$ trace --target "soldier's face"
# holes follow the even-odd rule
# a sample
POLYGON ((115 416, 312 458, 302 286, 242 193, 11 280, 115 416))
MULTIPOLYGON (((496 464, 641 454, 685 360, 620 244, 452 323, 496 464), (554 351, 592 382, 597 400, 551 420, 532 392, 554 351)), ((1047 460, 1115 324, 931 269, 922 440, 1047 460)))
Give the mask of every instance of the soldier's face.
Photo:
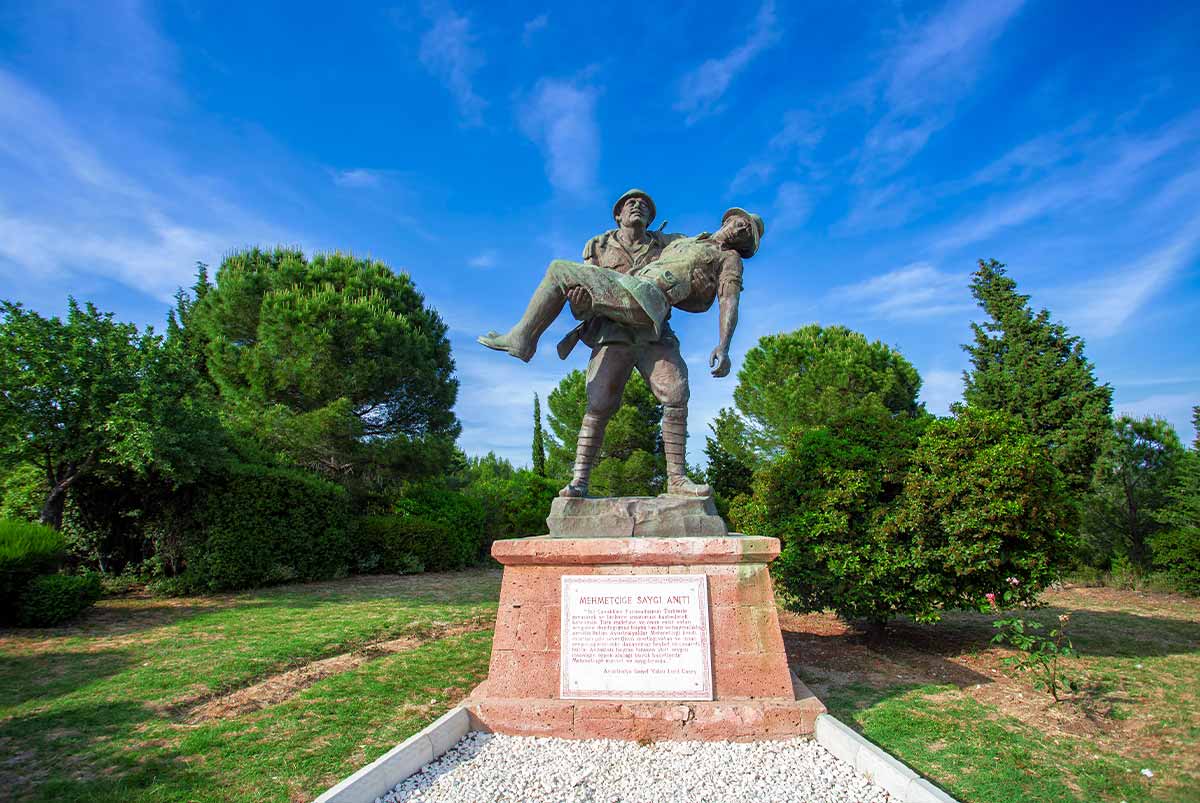
POLYGON ((619 220, 622 226, 631 226, 635 223, 639 223, 644 226, 648 224, 649 214, 649 208, 645 200, 639 197, 634 197, 626 200, 621 209, 619 220))

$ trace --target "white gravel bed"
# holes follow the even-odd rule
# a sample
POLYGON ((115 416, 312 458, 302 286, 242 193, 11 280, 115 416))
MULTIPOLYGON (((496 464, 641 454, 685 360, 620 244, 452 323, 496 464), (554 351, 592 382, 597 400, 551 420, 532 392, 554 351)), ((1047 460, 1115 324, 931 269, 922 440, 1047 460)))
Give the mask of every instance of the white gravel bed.
POLYGON ((891 798, 879 787, 859 776, 851 766, 833 756, 812 739, 748 743, 710 742, 660 742, 644 746, 634 742, 610 740, 571 740, 470 733, 446 754, 400 784, 375 803, 489 803, 507 801, 514 803, 735 803, 740 800, 761 803, 887 803, 891 798))

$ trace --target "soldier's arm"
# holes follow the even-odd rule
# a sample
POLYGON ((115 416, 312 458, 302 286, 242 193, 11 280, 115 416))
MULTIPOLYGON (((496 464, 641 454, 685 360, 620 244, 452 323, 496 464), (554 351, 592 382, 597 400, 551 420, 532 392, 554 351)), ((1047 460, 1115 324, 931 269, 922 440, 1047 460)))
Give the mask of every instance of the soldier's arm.
POLYGON ((717 292, 719 305, 719 342, 710 356, 710 367, 714 376, 723 377, 729 373, 731 366, 728 351, 738 320, 739 304, 742 287, 742 260, 735 252, 725 251, 722 256, 722 260, 717 292))
POLYGON ((585 263, 597 266, 599 265, 599 256, 600 236, 595 236, 588 241, 585 246, 583 251, 582 258, 585 263))

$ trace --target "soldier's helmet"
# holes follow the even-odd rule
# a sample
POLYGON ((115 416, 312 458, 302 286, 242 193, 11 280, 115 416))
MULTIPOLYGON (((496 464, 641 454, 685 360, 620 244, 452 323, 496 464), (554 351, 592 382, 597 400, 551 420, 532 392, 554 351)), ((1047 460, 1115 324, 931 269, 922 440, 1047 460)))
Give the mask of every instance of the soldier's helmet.
POLYGON ((749 212, 739 207, 732 207, 723 214, 722 223, 724 223, 732 217, 738 216, 743 217, 751 223, 751 232, 753 236, 752 246, 739 249, 739 253, 742 257, 747 259, 753 256, 758 250, 762 236, 765 232, 765 224, 761 216, 749 212))
POLYGON ((656 209, 654 201, 648 193, 640 189, 634 188, 627 191, 620 196, 615 203, 613 209, 613 216, 614 220, 619 220, 620 211, 627 200, 633 197, 641 197, 646 203, 649 210, 649 218, 646 222, 647 226, 653 221, 656 215, 656 209))

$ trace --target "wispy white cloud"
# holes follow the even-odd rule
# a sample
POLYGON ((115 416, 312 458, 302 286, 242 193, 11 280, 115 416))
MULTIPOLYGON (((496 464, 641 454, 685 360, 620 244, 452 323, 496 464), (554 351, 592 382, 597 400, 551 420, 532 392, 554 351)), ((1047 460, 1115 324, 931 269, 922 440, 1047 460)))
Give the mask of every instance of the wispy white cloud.
POLYGON ((230 202, 205 177, 176 175, 167 165, 156 171, 154 186, 120 168, 121 158, 108 156, 53 102, 16 77, 0 69, 0 271, 42 278, 89 274, 113 280, 166 301, 178 287, 189 283, 196 260, 216 262, 228 249, 252 242, 265 235, 283 241, 278 230, 230 202))
POLYGON ((333 180, 336 185, 347 188, 359 189, 379 187, 382 183, 385 175, 382 171, 365 168, 354 168, 334 171, 333 180))
POLYGON ((530 94, 520 101, 517 108, 519 126, 524 134, 537 144, 543 153, 547 177, 555 189, 569 196, 586 197, 594 195, 596 170, 600 151, 600 138, 595 111, 598 91, 581 80, 544 78, 537 83, 530 94))
MULTIPOLYGON (((1005 194, 943 230, 934 240, 940 249, 950 249, 983 241, 1005 230, 1043 218, 1054 212, 1069 208, 1077 214, 1083 207, 1116 202, 1126 206, 1131 188, 1146 178, 1148 172, 1163 158, 1200 138, 1200 114, 1190 114, 1171 122, 1160 132, 1142 136, 1124 135, 1097 138, 1085 146, 1086 160, 1044 173, 1044 177, 1013 192, 1005 194)), ((1016 159, 1011 153, 983 171, 983 180, 1008 172, 1016 159)), ((1159 194, 1153 200, 1162 208, 1188 198, 1171 184, 1171 197, 1159 194)), ((1177 178, 1186 183, 1190 175, 1185 173, 1177 178)))
POLYGON ((768 182, 784 162, 791 161, 810 170, 813 166, 810 158, 813 150, 824 137, 824 128, 810 111, 792 110, 785 113, 780 129, 772 136, 763 152, 740 169, 731 182, 728 194, 734 195, 755 190, 768 182))
POLYGON ((987 59, 990 46, 1021 8, 1024 0, 952 0, 922 25, 905 33, 866 84, 877 88, 876 95, 882 103, 883 115, 866 134, 855 177, 860 181, 874 180, 894 173, 925 147, 931 136, 951 119, 954 107, 970 91, 987 59))
POLYGON ((529 47, 532 43, 537 34, 547 29, 549 24, 549 14, 543 13, 542 13, 524 23, 522 37, 522 43, 524 47, 529 47))
POLYGON ((858 283, 839 287, 830 291, 830 299, 842 304, 848 303, 860 305, 869 315, 890 320, 912 320, 929 318, 972 309, 965 276, 939 271, 928 263, 914 263, 858 283))
POLYGON ((484 270, 493 268, 499 264, 499 256, 497 252, 493 250, 487 250, 475 256, 468 260, 468 265, 471 267, 484 270))
POLYGON ((545 412, 545 400, 566 372, 554 352, 552 341, 543 344, 550 356, 539 354, 531 364, 525 364, 505 354, 491 351, 465 338, 454 343, 458 376, 463 388, 472 388, 472 393, 460 393, 455 411, 464 425, 460 441, 469 454, 480 455, 493 451, 517 465, 528 465, 531 461, 533 393, 540 394, 545 412))
POLYGON ((455 99, 463 123, 467 125, 481 125, 486 101, 476 93, 473 84, 474 73, 486 62, 482 52, 476 45, 476 37, 472 32, 470 18, 459 14, 447 6, 430 4, 425 7, 426 15, 434 25, 421 37, 419 56, 422 65, 435 77, 446 85, 455 99))
POLYGON ((1080 333, 1090 337, 1110 337, 1122 331, 1138 311, 1164 290, 1183 268, 1197 261, 1200 256, 1200 215, 1181 227, 1180 231, 1164 245, 1113 271, 1098 281, 1081 283, 1058 293, 1067 299, 1068 307, 1064 315, 1080 333))
POLYGON ((797 182, 788 181, 781 184, 777 191, 774 206, 774 219, 772 228, 782 231, 798 228, 806 222, 812 210, 812 201, 805 189, 797 182))
POLYGON ((751 62, 754 58, 780 41, 781 35, 776 17, 774 0, 765 0, 754 19, 746 39, 721 58, 710 58, 682 77, 675 109, 686 114, 686 122, 690 125, 703 118, 722 111, 721 99, 735 79, 751 62))

